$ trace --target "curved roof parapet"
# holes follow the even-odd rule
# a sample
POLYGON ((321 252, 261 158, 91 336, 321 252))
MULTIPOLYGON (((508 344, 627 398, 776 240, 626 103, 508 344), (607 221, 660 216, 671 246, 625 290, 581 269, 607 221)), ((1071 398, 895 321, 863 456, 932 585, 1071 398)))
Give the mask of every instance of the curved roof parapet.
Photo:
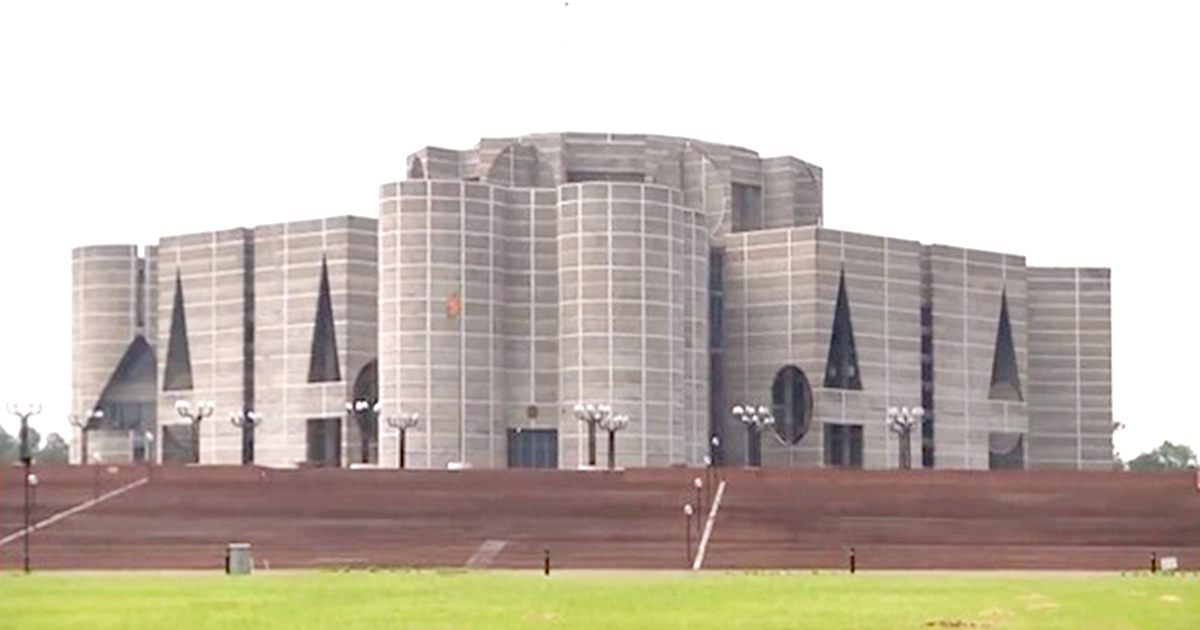
POLYGON ((652 183, 682 190, 687 205, 705 210, 711 235, 727 232, 822 224, 823 175, 819 167, 790 156, 766 158, 747 148, 661 134, 567 133, 541 133, 505 138, 483 138, 471 149, 460 151, 428 146, 409 157, 407 164, 408 179, 479 181, 495 185, 528 188, 549 188, 568 183, 594 181, 652 183))

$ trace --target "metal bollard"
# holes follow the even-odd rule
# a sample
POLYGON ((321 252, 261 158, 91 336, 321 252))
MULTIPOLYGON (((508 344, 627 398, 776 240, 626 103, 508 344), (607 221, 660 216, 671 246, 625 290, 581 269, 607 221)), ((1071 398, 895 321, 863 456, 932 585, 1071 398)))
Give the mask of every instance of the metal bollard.
POLYGON ((550 575, 551 565, 550 551, 547 547, 544 551, 544 575, 548 576, 550 575))
POLYGON ((849 551, 849 569, 851 574, 854 574, 856 571, 856 557, 855 548, 851 547, 849 551))

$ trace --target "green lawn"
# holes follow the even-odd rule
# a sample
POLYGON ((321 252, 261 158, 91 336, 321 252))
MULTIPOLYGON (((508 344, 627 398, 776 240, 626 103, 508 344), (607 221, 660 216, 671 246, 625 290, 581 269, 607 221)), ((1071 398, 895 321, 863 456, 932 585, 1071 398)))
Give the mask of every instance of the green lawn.
POLYGON ((481 572, 476 573, 403 572, 261 573, 245 578, 209 574, 44 574, 0 576, 0 628, 157 629, 287 629, 373 630, 378 629, 450 630, 523 628, 686 629, 887 629, 957 627, 1010 629, 1159 630, 1200 628, 1200 577, 946 574, 814 574, 558 573, 548 578, 535 573, 481 572))

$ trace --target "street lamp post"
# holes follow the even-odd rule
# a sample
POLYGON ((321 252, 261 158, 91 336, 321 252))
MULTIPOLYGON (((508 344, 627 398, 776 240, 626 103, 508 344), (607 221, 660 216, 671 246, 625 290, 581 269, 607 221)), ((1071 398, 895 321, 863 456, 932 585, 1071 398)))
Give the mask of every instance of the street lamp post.
POLYGON ((721 447, 721 440, 719 436, 714 434, 710 440, 711 449, 710 456, 710 461, 713 468, 713 476, 719 483, 720 479, 720 471, 716 469, 723 461, 720 449, 721 447))
POLYGON ((623 429, 628 425, 629 417, 624 414, 617 414, 608 416, 600 422, 600 426, 608 432, 608 470, 612 471, 616 469, 615 435, 619 431, 623 429))
POLYGON ((407 431, 416 427, 419 423, 420 415, 416 412, 402 414, 398 417, 387 417, 386 421, 389 427, 397 430, 398 460, 398 468, 403 470, 406 466, 406 435, 407 431))
POLYGON ((248 465, 253 464, 254 460, 255 434, 256 430, 261 424, 264 416, 254 411, 246 411, 239 413, 230 413, 230 421, 233 426, 242 430, 242 465, 248 465))
POLYGON ((152 467, 156 458, 155 441, 156 443, 154 431, 148 430, 143 433, 145 440, 145 454, 147 481, 152 477, 152 467))
POLYGON ((369 400, 361 399, 345 403, 346 410, 355 417, 360 436, 360 463, 370 463, 370 441, 373 433, 375 419, 382 407, 380 401, 373 404, 369 400))
POLYGON ((39 480, 36 474, 29 472, 26 476, 26 485, 28 492, 33 497, 29 499, 29 507, 27 508, 25 520, 24 549, 24 572, 29 574, 31 562, 30 548, 32 533, 32 522, 31 515, 36 506, 36 490, 39 480))
POLYGON ((212 401, 198 401, 194 409, 189 401, 179 400, 175 404, 178 415, 191 420, 191 427, 192 455, 196 464, 200 464, 200 424, 204 418, 212 416, 216 408, 212 401))
POLYGON ((685 516, 685 534, 686 556, 688 566, 692 565, 692 548, 691 537, 692 527, 691 522, 694 512, 693 507, 690 503, 684 505, 683 509, 685 516))
POLYGON ((69 423, 78 430, 80 435, 80 465, 86 465, 88 461, 88 431, 93 428, 95 423, 104 418, 104 412, 100 409, 94 409, 86 415, 76 414, 72 414, 68 416, 69 423))
POLYGON ((9 414, 16 416, 20 419, 19 437, 20 453, 24 471, 24 493, 23 514, 25 527, 24 546, 24 570, 27 574, 30 570, 29 552, 31 483, 36 486, 36 477, 31 472, 32 460, 32 450, 29 441, 29 418, 41 413, 42 408, 40 404, 32 403, 22 405, 8 402, 6 409, 9 414))
POLYGON ((586 404, 581 403, 576 405, 573 410, 576 419, 588 425, 588 466, 592 467, 596 466, 596 426, 612 417, 612 409, 608 404, 595 405, 590 403, 586 404))
POLYGON ((746 449, 748 466, 761 466, 761 433, 764 428, 772 426, 776 420, 766 406, 739 405, 732 408, 732 412, 736 419, 744 424, 747 430, 747 445, 746 449))
POLYGON ((705 481, 706 485, 709 489, 708 495, 711 502, 711 497, 713 490, 712 471, 713 473, 712 459, 711 455, 705 455, 703 459, 703 463, 705 467, 705 481))
POLYGON ((98 452, 91 454, 93 478, 93 498, 95 499, 99 497, 100 491, 100 465, 102 461, 102 454, 98 452))
POLYGON ((904 469, 911 469, 911 436, 914 427, 920 423, 925 413, 923 407, 917 406, 912 408, 906 407, 888 407, 886 414, 886 422, 890 431, 897 435, 899 442, 899 468, 904 469))
POLYGON ((696 501, 698 517, 696 527, 698 537, 701 532, 702 523, 704 519, 704 501, 703 494, 704 482, 700 477, 696 477, 693 482, 696 494, 696 501))

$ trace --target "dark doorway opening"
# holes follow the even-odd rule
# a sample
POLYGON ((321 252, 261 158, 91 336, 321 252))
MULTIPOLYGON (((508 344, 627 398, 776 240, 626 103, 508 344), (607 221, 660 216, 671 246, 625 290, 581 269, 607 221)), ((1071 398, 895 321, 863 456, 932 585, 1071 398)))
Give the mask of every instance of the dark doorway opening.
POLYGON ((148 458, 153 456, 148 451, 148 441, 144 433, 140 431, 131 432, 132 461, 140 463, 146 462, 148 458))
POLYGON ((341 463, 341 418, 310 418, 307 422, 307 463, 314 466, 329 467, 339 467, 341 463))
POLYGON ((162 461, 163 465, 172 464, 189 464, 199 460, 192 454, 193 436, 193 427, 189 424, 171 424, 162 426, 162 461))
POLYGON ((527 429, 517 428, 508 430, 508 467, 513 468, 558 468, 558 441, 557 430, 551 429, 527 429))
POLYGON ((1021 470, 1025 468, 1024 461, 1024 435, 1020 433, 1000 432, 990 432, 989 437, 989 469, 995 470, 1000 469, 1010 469, 1021 470))
POLYGON ((863 425, 847 425, 826 423, 824 427, 825 441, 825 466, 830 467, 862 468, 863 462, 863 425))

